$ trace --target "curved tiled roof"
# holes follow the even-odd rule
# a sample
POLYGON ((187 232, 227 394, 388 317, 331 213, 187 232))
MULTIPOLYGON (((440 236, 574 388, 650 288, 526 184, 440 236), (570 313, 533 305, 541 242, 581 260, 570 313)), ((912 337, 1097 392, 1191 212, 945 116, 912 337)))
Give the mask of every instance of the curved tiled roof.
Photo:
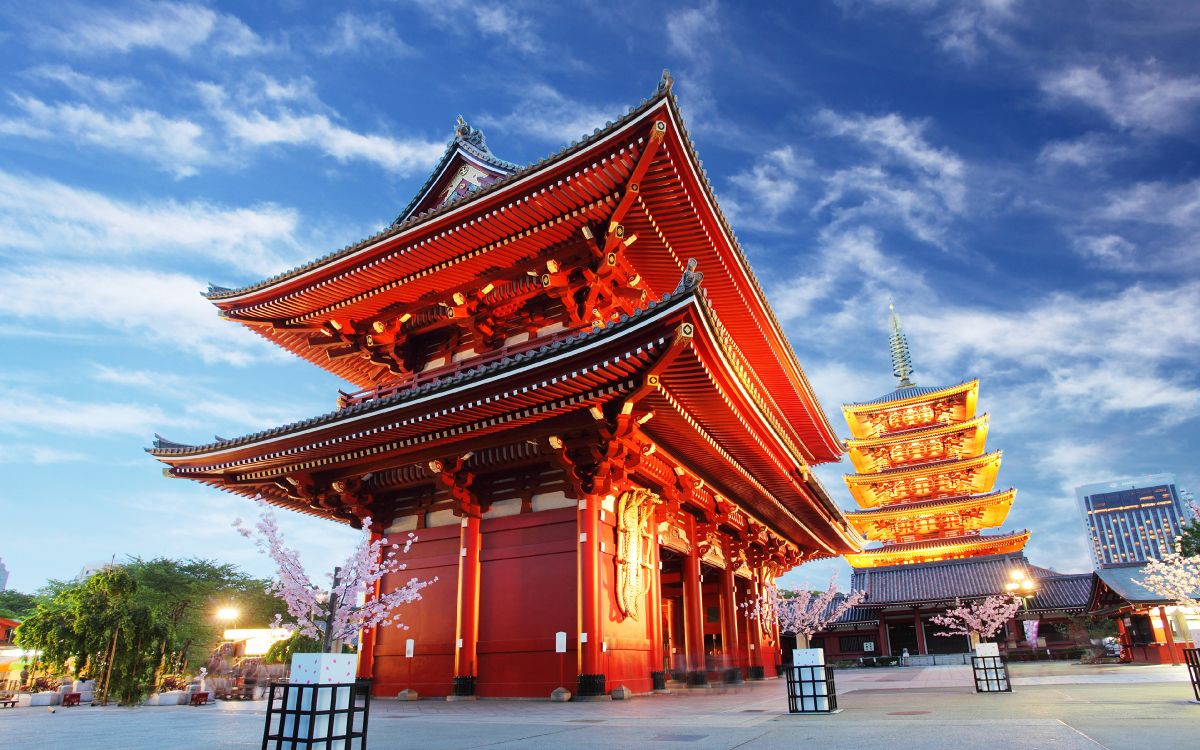
MULTIPOLYGON (((526 168, 521 165, 497 158, 487 147, 481 131, 467 125, 460 116, 455 135, 449 142, 443 154, 424 183, 392 224, 394 226, 403 223, 432 188, 456 153, 460 151, 509 175, 522 171, 526 168)), ((458 202, 461 198, 448 201, 446 205, 458 202)))
MULTIPOLYGON (((282 281, 305 273, 352 254, 383 239, 399 234, 419 224, 430 221, 458 207, 463 201, 451 201, 432 210, 422 212, 390 225, 369 237, 296 267, 249 285, 232 289, 212 286, 205 296, 210 300, 218 300, 238 296, 274 285, 282 281)), ((670 79, 665 77, 657 92, 630 109, 626 114, 614 121, 606 122, 605 126, 534 163, 523 167, 470 195, 469 200, 474 201, 482 196, 498 190, 545 166, 577 151, 617 130, 659 102, 663 92, 670 89, 670 79)), ((418 195, 423 195, 428 188, 427 183, 418 195)), ((448 149, 453 150, 453 141, 448 149)))
POLYGON ((878 472, 849 474, 843 476, 847 481, 861 484, 879 481, 898 475, 909 473, 919 474, 926 473, 935 473, 942 470, 979 465, 985 465, 1001 458, 1004 452, 1000 450, 996 450, 974 457, 962 459, 949 459, 925 463, 900 466, 883 470, 878 472))
POLYGON ((603 328, 588 329, 533 349, 459 372, 453 375, 374 399, 362 401, 322 415, 232 439, 194 446, 167 440, 156 433, 153 445, 147 452, 160 457, 195 455, 257 442, 316 426, 331 423, 344 418, 374 411, 408 401, 427 394, 477 380, 512 366, 540 359, 576 345, 584 340, 604 338, 646 317, 664 306, 695 294, 698 288, 696 281, 684 286, 672 294, 667 294, 657 301, 651 301, 630 316, 622 315, 619 320, 603 328))
POLYGON ((1039 569, 1018 552, 913 565, 891 565, 884 568, 864 568, 853 571, 850 588, 867 593, 862 606, 898 605, 961 599, 976 599, 1009 592, 1006 587, 1013 570, 1020 570, 1039 582, 1038 595, 1030 600, 1030 610, 1038 611, 1061 610, 1081 610, 1087 606, 1087 594, 1091 589, 1091 574, 1063 574, 1039 575, 1039 569))
POLYGON ((918 511, 935 509, 940 507, 957 505, 963 503, 992 500, 1011 493, 1015 493, 1015 489, 1011 489, 981 494, 963 495, 931 499, 909 503, 886 505, 846 513, 846 517, 855 516, 860 517, 879 516, 898 513, 910 513, 918 511))
POLYGON ((974 382, 969 380, 955 385, 929 386, 919 386, 915 385, 899 387, 893 391, 878 398, 862 402, 855 402, 847 406, 859 406, 888 403, 938 393, 942 391, 950 390, 974 382))

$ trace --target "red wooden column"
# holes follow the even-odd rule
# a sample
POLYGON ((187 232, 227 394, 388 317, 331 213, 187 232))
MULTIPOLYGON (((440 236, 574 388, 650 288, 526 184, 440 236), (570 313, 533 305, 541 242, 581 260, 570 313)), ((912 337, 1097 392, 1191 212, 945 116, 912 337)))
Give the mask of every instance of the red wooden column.
POLYGON ((892 656, 888 637, 886 624, 882 612, 879 612, 880 618, 878 626, 878 634, 879 644, 877 650, 881 656, 892 656))
POLYGON ((580 635, 580 674, 578 696, 598 696, 606 694, 601 657, 602 634, 600 604, 601 586, 600 553, 600 515, 602 508, 602 496, 593 494, 580 499, 577 521, 580 569, 580 635))
POLYGON ((1171 627, 1166 615, 1165 606, 1160 606, 1158 609, 1160 620, 1163 629, 1168 651, 1172 664, 1180 664, 1171 627))
MULTIPOLYGON (((359 640, 357 675, 357 679, 369 679, 373 678, 374 654, 379 626, 376 626, 360 631, 359 640)), ((382 581, 376 581, 366 596, 366 601, 372 601, 379 598, 382 581)), ((381 535, 373 532, 372 541, 378 539, 381 535)))
POLYGON ((652 562, 651 602, 649 616, 650 620, 651 652, 651 672, 659 672, 664 670, 663 654, 664 650, 664 635, 662 631, 662 593, 661 570, 661 551, 656 520, 652 519, 654 526, 654 532, 652 536, 653 551, 652 562))
POLYGON ((747 607, 742 605, 752 596, 749 583, 743 580, 739 583, 737 575, 734 579, 735 607, 738 640, 737 644, 738 664, 744 677, 749 677, 748 671, 751 664, 749 647, 753 622, 748 616, 747 607), (739 602, 737 595, 739 584, 744 593, 739 602))
POLYGON ((707 675, 705 667, 704 638, 703 634, 704 620, 704 611, 702 594, 700 557, 698 547, 695 543, 694 527, 691 548, 684 558, 682 575, 683 579, 688 680, 689 685, 707 685, 707 675))
POLYGON ((914 610, 914 624, 916 635, 919 654, 929 654, 923 626, 919 610, 914 610))
POLYGON ((726 669, 740 668, 738 654, 738 629, 735 592, 735 575, 732 561, 728 561, 726 566, 721 573, 722 609, 721 615, 722 621, 722 647, 726 669))
POLYGON ((464 509, 460 532, 460 558, 458 572, 458 588, 456 626, 456 643, 454 673, 454 697, 474 696, 477 673, 480 582, 481 521, 477 507, 464 509))

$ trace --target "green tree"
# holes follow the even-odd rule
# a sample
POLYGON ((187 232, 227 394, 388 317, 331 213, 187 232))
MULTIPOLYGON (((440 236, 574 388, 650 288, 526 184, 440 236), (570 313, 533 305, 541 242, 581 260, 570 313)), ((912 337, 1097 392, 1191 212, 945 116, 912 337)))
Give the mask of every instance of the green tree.
POLYGON ((185 671, 192 665, 202 664, 221 639, 223 623, 215 621, 215 612, 221 606, 232 606, 241 612, 237 624, 249 627, 266 627, 277 613, 283 613, 283 604, 265 591, 266 581, 250 577, 234 565, 203 559, 176 559, 160 558, 146 560, 132 558, 123 566, 138 583, 138 600, 153 611, 165 630, 159 649, 159 663, 164 670, 185 671))
POLYGON ((322 651, 322 641, 302 635, 298 629, 291 634, 287 639, 273 643, 264 656, 264 662, 273 664, 290 663, 293 653, 317 653, 322 651))
POLYGON ((1191 557, 1200 556, 1200 518, 1189 522, 1185 522, 1183 526, 1183 532, 1180 538, 1180 553, 1185 557, 1191 557))
POLYGON ((10 590, 0 591, 0 616, 21 620, 33 613, 37 603, 37 596, 10 590))
POLYGON ((45 664, 62 673, 72 666, 76 675, 95 677, 105 699, 114 698, 124 705, 137 705, 150 688, 157 660, 156 646, 161 640, 165 631, 150 608, 139 602, 137 581, 124 569, 117 566, 105 568, 81 583, 51 582, 33 612, 16 631, 17 643, 24 648, 40 650, 45 664))

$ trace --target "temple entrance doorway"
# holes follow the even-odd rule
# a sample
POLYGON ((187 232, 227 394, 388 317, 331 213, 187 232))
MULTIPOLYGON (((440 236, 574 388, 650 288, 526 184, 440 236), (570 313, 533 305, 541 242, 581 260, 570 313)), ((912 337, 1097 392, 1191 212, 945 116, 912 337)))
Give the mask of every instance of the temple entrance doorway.
POLYGON ((887 629, 892 654, 898 656, 903 655, 903 650, 907 649, 909 655, 916 655, 920 653, 915 626, 913 622, 902 622, 900 623, 887 623, 887 629))
POLYGON ((684 596, 682 579, 683 555, 679 552, 667 547, 660 547, 660 556, 661 566, 659 578, 661 599, 662 635, 662 670, 668 672, 668 679, 685 680, 687 672, 687 647, 685 634, 684 607, 684 596))

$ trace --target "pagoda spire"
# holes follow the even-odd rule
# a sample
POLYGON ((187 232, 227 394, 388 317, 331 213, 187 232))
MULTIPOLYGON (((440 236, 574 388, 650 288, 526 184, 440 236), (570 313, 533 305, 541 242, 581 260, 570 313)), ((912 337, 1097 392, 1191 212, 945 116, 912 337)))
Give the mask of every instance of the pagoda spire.
POLYGON ((906 337, 902 329, 899 317, 895 310, 893 305, 889 305, 891 334, 890 339, 890 345, 893 374, 901 380, 896 388, 905 388, 915 385, 909 378, 913 371, 911 357, 906 337))

